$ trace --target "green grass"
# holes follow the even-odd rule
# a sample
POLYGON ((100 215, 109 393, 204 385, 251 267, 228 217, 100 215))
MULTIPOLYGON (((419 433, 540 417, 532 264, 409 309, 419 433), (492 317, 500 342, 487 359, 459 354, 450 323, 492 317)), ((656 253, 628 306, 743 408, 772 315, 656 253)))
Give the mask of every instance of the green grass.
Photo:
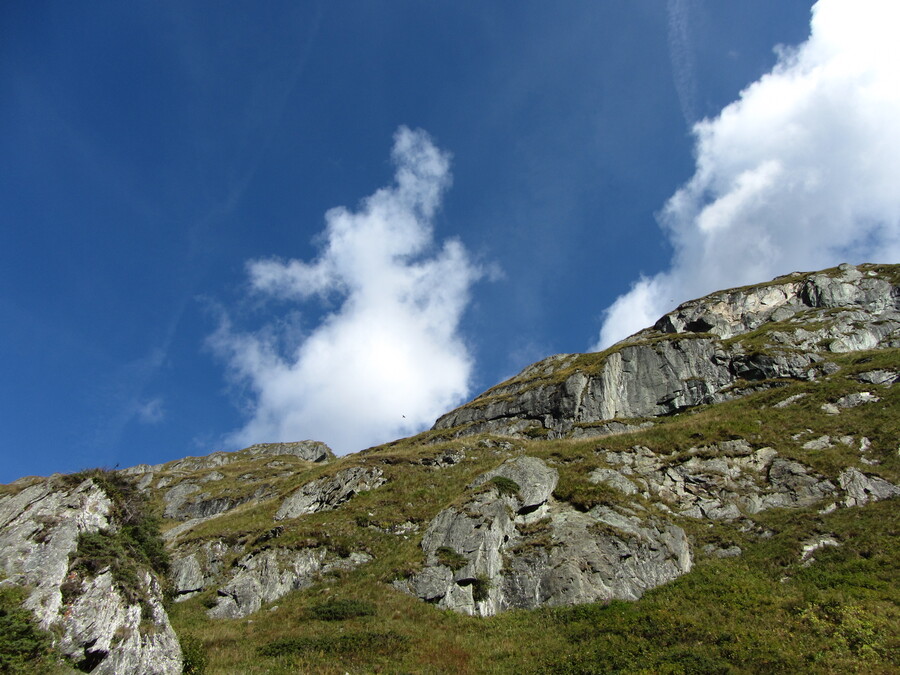
POLYGON ((469 563, 468 559, 450 547, 443 546, 436 549, 436 557, 439 564, 446 566, 455 571, 464 567, 469 563))
POLYGON ((309 613, 311 618, 323 621, 343 621, 352 618, 375 615, 376 609, 375 604, 367 601, 352 599, 332 599, 309 607, 309 613))
POLYGON ((883 673, 896 672, 900 645, 898 597, 892 581, 900 570, 896 539, 898 521, 893 504, 887 502, 837 513, 816 517, 821 528, 837 536, 842 546, 817 551, 815 564, 803 568, 799 559, 800 543, 806 533, 793 527, 749 548, 741 558, 701 562, 692 573, 651 592, 638 602, 541 610, 563 635, 569 647, 564 654, 546 658, 536 673, 693 672, 750 673, 760 672, 883 673), (872 545, 877 541, 889 548, 879 551, 872 545))
POLYGON ((515 481, 506 477, 500 476, 495 476, 488 481, 488 484, 496 489, 501 496, 511 496, 516 497, 520 495, 520 485, 515 481))

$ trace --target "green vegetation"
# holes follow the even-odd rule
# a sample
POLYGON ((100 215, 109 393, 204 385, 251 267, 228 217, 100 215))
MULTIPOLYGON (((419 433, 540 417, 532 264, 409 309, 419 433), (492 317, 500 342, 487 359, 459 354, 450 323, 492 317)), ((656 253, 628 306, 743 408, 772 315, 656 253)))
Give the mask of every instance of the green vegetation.
MULTIPOLYGON (((815 673, 894 673, 900 666, 900 611, 895 581, 900 573, 900 523, 894 502, 882 502, 823 515, 814 510, 780 510, 762 514, 755 522, 775 535, 761 539, 735 532, 745 553, 739 558, 699 560, 692 573, 648 593, 639 601, 508 612, 485 620, 445 612, 371 580, 370 571, 360 568, 343 579, 343 592, 374 604, 378 615, 352 617, 342 622, 310 621, 309 609, 321 603, 317 598, 329 581, 281 599, 277 612, 262 611, 249 620, 209 621, 198 615, 191 600, 173 607, 175 627, 197 632, 207 646, 210 672, 284 673, 405 672, 456 673, 634 673, 638 672, 815 673), (814 564, 804 567, 800 559, 801 543, 813 532, 833 535, 842 545, 817 550, 814 564)), ((719 522, 720 537, 733 528, 719 522)))
POLYGON ((619 503, 622 499, 622 493, 603 483, 593 483, 589 481, 583 468, 579 466, 578 470, 567 467, 560 472, 560 478, 554 491, 554 495, 558 500, 567 502, 580 511, 585 512, 598 505, 614 503, 619 503))
POLYGON ((437 548, 436 554, 437 560, 439 564, 444 565, 455 571, 464 567, 468 564, 468 560, 464 555, 460 554, 452 548, 445 546, 437 548))
MULTIPOLYGON (((799 516, 836 535, 843 545, 817 551, 815 564, 805 567, 799 562, 799 529, 789 529, 748 549, 741 558, 703 561, 692 573, 647 594, 641 601, 543 610, 543 614, 556 626, 569 646, 564 658, 552 657, 543 662, 544 673, 675 672, 888 673, 900 668, 897 595, 892 581, 900 570, 900 556, 895 537, 898 523, 894 505, 884 502, 853 511, 836 512, 827 518, 808 512, 799 516)), ((787 522, 795 513, 775 514, 787 522)))
POLYGON ((327 621, 342 621, 347 619, 365 616, 373 616, 376 612, 375 604, 364 600, 344 599, 332 599, 325 602, 316 604, 309 608, 309 613, 312 619, 327 621))
MULTIPOLYGON (((335 569, 242 620, 214 620, 205 616, 217 593, 214 587, 167 608, 184 650, 185 673, 454 673, 900 673, 900 517, 894 500, 826 512, 827 502, 804 508, 743 512, 737 521, 710 521, 677 516, 674 498, 653 494, 638 470, 680 471, 685 463, 727 466, 710 481, 732 481, 727 472, 747 446, 721 444, 741 439, 753 450, 770 447, 782 458, 798 461, 834 484, 847 466, 900 484, 900 389, 860 382, 858 374, 877 369, 900 370, 900 348, 826 356, 837 370, 811 381, 775 380, 737 382, 728 393, 740 398, 655 419, 650 427, 599 438, 550 440, 538 425, 514 439, 486 435, 454 437, 458 429, 426 432, 320 466, 289 456, 242 456, 214 470, 164 466, 153 479, 200 484, 207 499, 251 500, 197 525, 173 540, 179 554, 208 542, 223 542, 222 569, 231 570, 244 555, 274 547, 327 549, 329 558, 366 552, 373 560, 352 569, 335 569), (600 505, 645 521, 674 521, 687 532, 694 557, 693 571, 635 601, 510 611, 488 619, 447 612, 394 588, 427 565, 420 541, 433 519, 450 505, 464 513, 473 500, 521 494, 520 484, 499 475, 473 488, 479 477, 520 454, 541 458, 560 474, 553 497, 585 513, 600 505), (338 508, 276 523, 273 518, 283 500, 303 485, 351 466, 379 468, 387 482, 377 489, 358 494, 338 508), (880 400, 826 415, 821 406, 864 390, 880 400), (625 482, 591 482, 595 469, 614 469, 633 482, 636 495, 625 482), (836 542, 804 556, 804 547, 818 537, 836 542), (633 475, 621 468, 633 461, 633 475), (828 443, 808 444, 827 435, 828 443)), ((158 529, 177 525, 163 518, 162 489, 151 490, 149 503, 123 476, 97 470, 58 479, 72 485, 91 477, 111 499, 118 528, 81 536, 71 564, 82 578, 109 569, 128 599, 148 607, 138 578, 141 568, 163 574, 169 565, 158 529)), ((45 672, 53 664, 49 636, 38 631, 20 605, 24 591, 0 587, 0 672, 45 672)), ((551 357, 488 392, 470 405, 513 399, 528 389, 562 382, 577 372, 595 373, 622 345, 600 353, 551 357)), ((515 525, 518 534, 503 550, 507 562, 554 560, 563 528, 547 518, 515 525)), ((835 313, 820 312, 762 326, 725 344, 741 343, 749 357, 782 351, 772 333, 825 327, 835 313)), ((458 572, 471 561, 451 547, 436 550, 436 562, 458 572)), ((476 602, 489 598, 492 580, 479 575, 465 579, 476 602)), ((630 536, 608 523, 586 528, 590 536, 627 540, 630 536)), ((710 339, 710 334, 646 335, 643 346, 674 339, 710 339)), ((900 282, 900 267, 866 266, 894 279, 900 282)), ((49 517, 34 536, 39 542, 57 523, 49 517)), ((68 601, 82 587, 78 579, 62 588, 68 601)), ((29 482, 0 489, 0 494, 13 494, 29 482)), ((807 274, 772 282, 803 282, 807 274)), ((619 420, 632 427, 646 420, 619 420)), ((749 469, 741 480, 758 479, 749 469)))
POLYGON ((489 578, 478 574, 472 582, 472 589, 473 599, 478 602, 488 599, 491 586, 491 582, 489 578))
MULTIPOLYGON (((165 588, 165 581, 169 566, 169 557, 159 531, 160 520, 151 513, 147 500, 129 479, 117 473, 100 469, 95 469, 65 476, 61 478, 67 485, 77 485, 89 478, 100 487, 112 503, 111 521, 117 524, 117 528, 92 532, 81 532, 77 547, 70 560, 70 568, 81 576, 94 577, 108 568, 114 581, 129 603, 141 603, 145 619, 150 619, 147 592, 140 580, 141 570, 153 570, 165 588)), ((81 585, 79 579, 72 579, 64 583, 62 589, 64 600, 71 601, 80 591, 81 585)))
POLYGON ((26 596, 26 590, 20 587, 0 586, 0 673, 38 674, 48 672, 56 661, 51 645, 51 636, 38 627, 32 613, 21 606, 26 596))
POLYGON ((183 634, 179 638, 182 651, 183 663, 182 673, 185 675, 205 675, 208 663, 208 658, 204 647, 201 641, 191 634, 183 634))
POLYGON ((391 632, 380 632, 360 631, 332 637, 317 639, 300 637, 275 640, 259 648, 258 652, 261 656, 278 657, 309 653, 316 654, 320 653, 344 656, 353 656, 373 654, 384 655, 392 655, 405 647, 407 640, 403 635, 391 632))
POLYGON ((500 495, 505 496, 511 496, 515 497, 520 495, 520 485, 514 480, 501 476, 495 476, 488 482, 492 487, 496 488, 500 495))

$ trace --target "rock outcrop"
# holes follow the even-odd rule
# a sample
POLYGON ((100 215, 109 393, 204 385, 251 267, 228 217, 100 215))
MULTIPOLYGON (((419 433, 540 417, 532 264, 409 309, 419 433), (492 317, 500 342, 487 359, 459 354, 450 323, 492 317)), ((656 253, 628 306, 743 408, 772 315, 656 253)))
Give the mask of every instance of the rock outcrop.
POLYGON ((239 618, 257 611, 265 603, 275 601, 291 591, 309 586, 322 574, 338 569, 351 569, 372 559, 364 553, 353 553, 343 558, 329 554, 325 547, 303 549, 298 551, 276 548, 246 555, 238 561, 228 581, 218 588, 216 604, 206 613, 212 618, 239 618))
POLYGON ((526 368, 522 373, 436 420, 434 430, 451 430, 455 436, 488 432, 536 437, 600 436, 621 431, 610 424, 617 419, 640 419, 672 414, 694 406, 724 401, 778 380, 812 380, 829 371, 828 354, 900 346, 900 290, 891 267, 843 265, 836 269, 814 274, 793 274, 763 285, 721 292, 683 304, 647 329, 598 354, 565 354, 551 357, 526 368))
MULTIPOLYGON (((260 443, 235 452, 218 451, 199 457, 189 457, 162 464, 152 465, 142 464, 120 470, 122 474, 135 477, 139 488, 145 490, 155 487, 160 489, 169 487, 178 482, 182 477, 203 472, 199 482, 213 482, 222 480, 226 476, 216 469, 241 462, 264 457, 272 457, 271 467, 286 466, 285 458, 296 459, 313 463, 326 463, 335 459, 333 452, 325 443, 307 440, 296 442, 274 443, 260 443)), ((181 513, 168 512, 166 516, 184 520, 207 517, 226 511, 250 499, 260 499, 260 494, 242 499, 219 500, 214 504, 205 504, 189 508, 181 513)), ((183 499, 178 495, 180 505, 193 500, 183 499)), ((198 492, 186 485, 180 489, 198 492)), ((167 502, 172 502, 172 497, 167 496, 167 502)), ((201 501, 207 498, 200 495, 201 501)), ((184 497, 191 493, 185 492, 184 497)))
POLYGON ((171 473, 184 472, 194 472, 204 469, 211 469, 253 457, 269 456, 273 457, 290 456, 316 463, 330 462, 336 458, 327 444, 318 441, 306 440, 297 442, 269 443, 256 444, 242 450, 231 452, 218 451, 199 457, 189 457, 162 464, 153 465, 141 464, 121 470, 125 475, 140 475, 156 473, 164 470, 171 473))
MULTIPOLYGON (((342 556, 332 553, 324 546, 296 550, 280 547, 258 549, 247 552, 244 547, 215 539, 173 557, 171 578, 177 595, 176 601, 183 601, 207 589, 216 589, 215 602, 206 614, 211 618, 239 618, 259 610, 263 604, 277 600, 290 591, 308 587, 322 575, 335 570, 347 570, 370 561, 372 556, 361 552, 352 552, 342 556)), ((279 525, 268 536, 275 538, 285 530, 279 525)))
POLYGON ((133 582, 136 586, 125 590, 107 566, 93 574, 74 564, 78 559, 79 545, 83 536, 115 532, 120 525, 116 520, 111 499, 93 479, 88 478, 70 486, 52 478, 37 481, 16 494, 0 498, 0 561, 6 582, 32 588, 25 606, 33 611, 42 628, 51 630, 57 637, 57 648, 83 670, 100 674, 132 673, 145 674, 173 674, 181 672, 182 658, 179 643, 163 608, 161 587, 155 575, 146 568, 137 570, 133 582))
POLYGON ((385 483, 382 470, 376 468, 352 467, 338 472, 333 476, 315 480, 302 487, 284 501, 275 516, 275 521, 298 517, 302 515, 335 508, 361 491, 374 489, 385 483))
POLYGON ((478 477, 470 487, 475 493, 462 506, 446 508, 432 521, 421 540, 426 564, 422 571, 394 585, 438 606, 469 614, 489 616, 505 609, 581 603, 616 598, 637 599, 643 592, 691 570, 691 554, 686 535, 680 527, 650 519, 645 522, 633 512, 601 507, 584 514, 551 498, 559 474, 538 458, 523 456, 508 461, 478 477))
MULTIPOLYGON (((422 539, 425 568, 394 585, 424 600, 458 612, 486 616, 508 609, 639 598, 644 592, 690 571, 694 555, 690 541, 681 525, 685 520, 729 522, 748 528, 747 516, 772 508, 821 507, 824 512, 900 496, 900 486, 849 466, 832 482, 804 464, 785 457, 771 447, 755 448, 744 439, 688 449, 680 460, 639 445, 624 451, 596 449, 597 466, 587 473, 588 482, 605 486, 618 495, 583 512, 553 497, 559 473, 537 457, 520 456, 478 476, 469 486, 471 494, 460 506, 450 506, 433 518, 422 539), (652 516, 645 504, 653 503, 652 516)), ((704 552, 722 557, 742 554, 740 548, 711 549, 704 552)), ((813 450, 833 447, 826 435, 819 445, 803 445, 813 450)), ((857 441, 846 435, 838 441, 850 447, 857 441)), ((868 449, 866 438, 859 448, 868 449)))

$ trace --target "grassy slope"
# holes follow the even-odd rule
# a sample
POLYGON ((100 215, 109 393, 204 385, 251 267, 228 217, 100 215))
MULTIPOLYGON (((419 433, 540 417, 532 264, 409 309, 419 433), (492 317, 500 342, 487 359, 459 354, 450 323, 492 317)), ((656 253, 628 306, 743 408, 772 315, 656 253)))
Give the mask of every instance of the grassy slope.
POLYGON ((305 546, 325 544, 338 551, 367 550, 376 560, 353 571, 328 576, 309 589, 291 594, 246 619, 211 621, 203 613, 212 591, 172 607, 170 616, 179 634, 195 636, 207 651, 210 673, 315 673, 724 672, 898 672, 900 612, 894 580, 898 578, 898 517, 892 501, 820 515, 816 510, 774 510, 752 516, 759 529, 774 533, 765 539, 726 525, 682 521, 696 543, 739 544, 745 553, 738 559, 699 558, 694 572, 646 595, 640 602, 511 612, 485 620, 444 612, 392 589, 387 583, 422 564, 418 541, 428 521, 444 507, 463 498, 468 483, 479 473, 522 451, 551 461, 561 473, 557 495, 585 507, 619 497, 584 480, 591 467, 603 465, 596 449, 626 449, 642 444, 677 461, 688 456, 690 449, 737 437, 804 462, 832 479, 848 465, 899 483, 900 389, 859 384, 852 373, 900 365, 900 351, 888 351, 834 357, 842 371, 824 381, 794 384, 664 419, 650 429, 621 436, 582 441, 508 441, 476 437, 430 445, 430 433, 351 456, 326 467, 305 468, 278 486, 278 497, 252 509, 243 507, 203 524, 193 536, 253 543, 276 524, 271 520, 282 496, 308 480, 353 464, 370 463, 380 467, 390 481, 379 489, 358 496, 335 511, 285 521, 285 532, 256 546, 305 546), (861 464, 857 451, 839 444, 827 450, 803 450, 802 442, 823 435, 869 437, 878 466, 861 464), (328 622, 317 618, 315 607, 328 600, 361 600, 374 605, 375 614, 328 622), (874 391, 883 399, 831 416, 821 413, 820 405, 853 391, 874 391), (843 545, 819 550, 811 566, 800 565, 801 543, 813 534, 830 534, 843 545), (418 462, 447 448, 465 448, 465 461, 438 470, 418 462), (403 536, 384 531, 408 521, 419 523, 419 533, 403 536), (771 405, 799 392, 808 396, 780 410, 771 405))

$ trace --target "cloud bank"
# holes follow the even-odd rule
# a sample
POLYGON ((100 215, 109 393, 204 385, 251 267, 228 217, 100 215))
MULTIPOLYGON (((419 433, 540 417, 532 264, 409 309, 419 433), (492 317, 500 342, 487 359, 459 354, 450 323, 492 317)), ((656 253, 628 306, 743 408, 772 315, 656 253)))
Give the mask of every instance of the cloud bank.
POLYGON ((846 261, 897 262, 900 258, 900 41, 896 35, 900 20, 900 4, 893 0, 819 0, 812 9, 810 38, 797 48, 779 48, 775 69, 748 87, 716 117, 694 125, 696 168, 694 176, 669 199, 657 218, 675 250, 669 269, 650 277, 642 277, 607 309, 595 349, 601 349, 650 324, 681 302, 721 288, 761 281, 794 270, 813 270, 846 261))
POLYGON ((395 135, 392 158, 396 168, 395 183, 364 199, 357 212, 338 207, 327 212, 320 254, 314 261, 252 260, 247 267, 252 288, 264 296, 303 303, 318 301, 334 308, 312 332, 297 339, 286 355, 272 326, 251 334, 234 332, 227 320, 211 338, 213 348, 228 361, 232 375, 251 388, 250 420, 228 440, 236 445, 310 438, 327 442, 337 453, 352 451, 422 430, 467 395, 472 359, 457 329, 468 302, 470 286, 482 275, 458 240, 449 240, 436 250, 431 221, 450 182, 449 156, 435 147, 426 133, 401 127, 395 135))

